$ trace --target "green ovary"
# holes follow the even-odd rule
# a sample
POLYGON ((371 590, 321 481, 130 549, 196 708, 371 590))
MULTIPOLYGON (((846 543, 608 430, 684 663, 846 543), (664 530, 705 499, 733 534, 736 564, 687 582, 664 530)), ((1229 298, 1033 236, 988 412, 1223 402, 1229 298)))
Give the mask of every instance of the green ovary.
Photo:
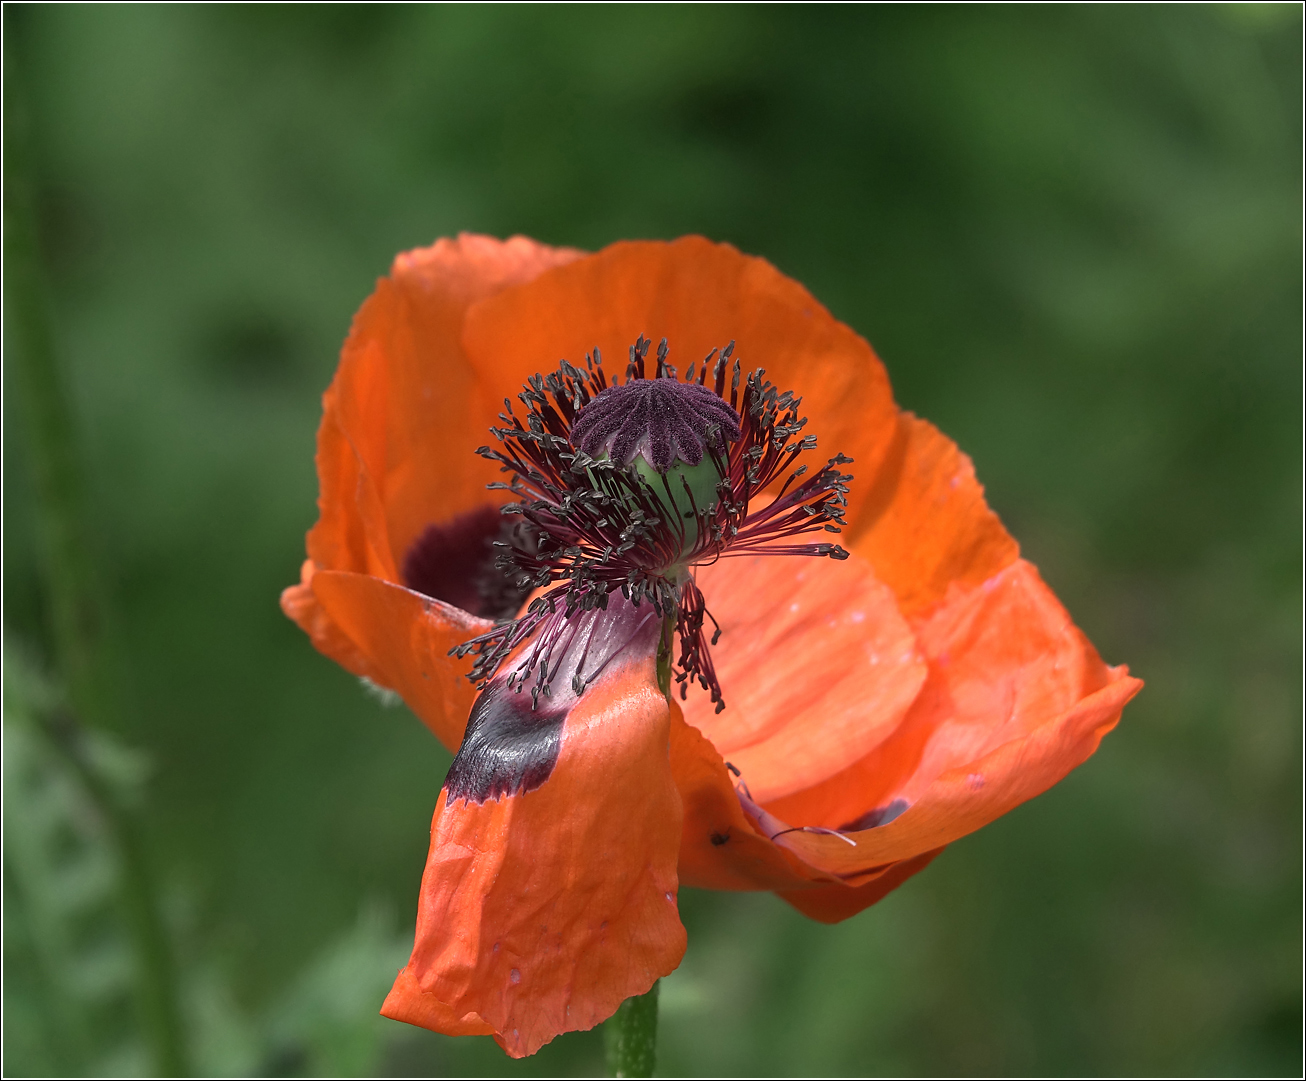
POLYGON ((717 487, 722 478, 711 458, 707 454, 699 464, 691 465, 677 458, 666 472, 664 485, 663 475, 640 454, 630 462, 631 467, 650 487, 667 513, 668 518, 678 517, 684 525, 685 535, 681 552, 682 556, 691 551, 697 543, 699 532, 695 509, 700 513, 707 510, 718 501, 717 487), (668 487, 673 507, 667 508, 668 487))

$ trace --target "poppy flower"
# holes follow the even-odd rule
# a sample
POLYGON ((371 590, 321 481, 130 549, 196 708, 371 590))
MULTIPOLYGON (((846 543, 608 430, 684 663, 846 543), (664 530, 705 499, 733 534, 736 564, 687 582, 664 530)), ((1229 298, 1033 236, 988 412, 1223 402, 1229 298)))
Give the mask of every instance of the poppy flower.
POLYGON ((701 238, 616 244, 596 254, 468 235, 401 255, 356 316, 325 402, 316 455, 321 498, 299 584, 283 592, 282 607, 321 651, 357 675, 396 692, 456 757, 437 797, 412 954, 382 1008, 387 1016, 450 1034, 491 1034, 511 1056, 529 1055, 562 1031, 591 1028, 679 965, 687 941, 675 907, 679 886, 773 891, 808 917, 835 923, 877 902, 960 838, 1048 788, 1092 754, 1142 683, 1101 659, 986 504, 969 459, 932 425, 895 406, 884 367, 866 342, 766 262, 701 238))

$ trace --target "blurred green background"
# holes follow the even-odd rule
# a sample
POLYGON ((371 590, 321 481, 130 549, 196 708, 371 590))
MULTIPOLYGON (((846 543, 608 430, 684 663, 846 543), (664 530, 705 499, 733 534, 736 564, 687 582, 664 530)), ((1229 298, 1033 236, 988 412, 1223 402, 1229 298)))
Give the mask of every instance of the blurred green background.
MULTIPOLYGON (((1297 1074, 1301 1068, 1301 7, 1290 5, 1049 8, 531 7, 4 7, 6 45, 28 76, 41 242, 89 492, 89 522, 116 619, 113 641, 129 706, 97 752, 141 808, 177 954, 193 1068, 203 1073, 582 1074, 602 1071, 600 1033, 567 1034, 525 1062, 511 1062, 487 1039, 452 1040, 377 1018, 379 1002, 408 950, 431 809, 449 759, 405 708, 388 708, 314 650, 276 606, 280 588, 295 581, 314 507, 313 431, 349 320, 395 253, 465 229, 596 249, 616 239, 702 233, 771 259, 876 345, 903 404, 934 421, 972 455, 991 502, 1108 661, 1129 663, 1148 685, 1096 757, 1054 790, 964 841, 876 908, 834 928, 808 922, 771 895, 681 894, 691 948, 664 985, 659 1069, 666 1074, 1297 1074)), ((32 720, 53 665, 28 438, 6 363, 4 420, 5 832, 4 1073, 130 1072, 150 1065, 127 995, 132 976, 103 821, 32 720)))

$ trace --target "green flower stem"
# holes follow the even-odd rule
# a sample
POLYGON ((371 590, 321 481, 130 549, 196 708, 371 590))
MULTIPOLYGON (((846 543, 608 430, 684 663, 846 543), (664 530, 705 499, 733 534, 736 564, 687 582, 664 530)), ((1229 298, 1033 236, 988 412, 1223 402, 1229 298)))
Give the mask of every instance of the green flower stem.
MULTIPOLYGON (((33 469, 44 562, 44 574, 59 670, 72 708, 44 718, 45 727, 77 773, 108 822, 119 856, 123 908, 136 953, 138 1001, 157 1072, 168 1077, 187 1074, 175 970, 137 815, 128 807, 87 755, 81 721, 112 728, 118 718, 116 672, 105 646, 104 612, 86 527, 75 425, 57 362, 42 274, 34 207, 28 119, 20 72, 21 59, 5 34, 4 242, 6 343, 25 413, 29 454, 33 469)), ((14 29, 6 11, 5 31, 14 29)))
POLYGON ((627 999, 604 1025, 606 1063, 610 1075, 619 1078, 652 1077, 654 1072, 658 1011, 659 980, 646 994, 627 999))
POLYGON ((671 681, 674 658, 674 649, 676 616, 673 611, 664 616, 662 631, 659 642, 656 669, 659 688, 670 703, 671 699, 671 681))
MULTIPOLYGON (((606 1063, 610 1075, 617 1078, 653 1077, 658 1013, 659 980, 646 994, 627 999, 604 1025, 606 1063)), ((673 611, 665 616, 657 654, 657 676, 659 687, 670 703, 671 697, 671 681, 676 615, 673 611)))

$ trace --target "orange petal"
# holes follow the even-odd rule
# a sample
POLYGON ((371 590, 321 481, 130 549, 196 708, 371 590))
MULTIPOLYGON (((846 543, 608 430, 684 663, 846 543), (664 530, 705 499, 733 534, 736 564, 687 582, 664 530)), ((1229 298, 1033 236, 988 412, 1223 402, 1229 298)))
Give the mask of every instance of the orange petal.
POLYGON ((951 586, 977 586, 1017 559, 1019 548, 987 505, 969 458, 931 424, 904 412, 895 425, 892 446, 876 472, 855 469, 858 487, 866 494, 860 508, 850 508, 844 544, 871 562, 878 577, 893 589, 905 616, 921 614, 943 599, 951 586))
POLYGON ((808 870, 794 854, 785 851, 757 831, 744 814, 721 755, 699 730, 685 723, 678 703, 671 703, 671 765, 684 810, 683 829, 679 854, 679 872, 681 884, 704 888, 731 890, 793 889, 807 884, 815 876, 829 881, 830 877, 808 870))
POLYGON ((383 1016, 452 1036, 471 1035, 491 1035, 495 1030, 474 1014, 457 1017, 450 1008, 434 995, 422 991, 409 964, 399 974, 380 1011, 383 1016))
MULTIPOLYGON (((676 862, 681 832, 681 811, 668 756, 669 710, 656 682, 655 649, 661 621, 651 619, 648 632, 617 654, 578 701, 555 682, 555 700, 544 709, 570 708, 562 722, 556 761, 543 781, 531 766, 513 777, 533 776, 539 787, 493 795, 502 788, 485 780, 479 738, 462 773, 457 759, 436 808, 418 915, 417 940, 409 967, 421 990, 445 1004, 455 1019, 476 1015, 493 1027, 498 1041, 512 1057, 528 1056, 561 1032, 588 1029, 610 1016, 626 998, 643 993, 680 963, 686 943, 676 906, 676 862), (465 797, 468 775, 475 779, 471 795, 465 797)), ((529 695, 521 691, 515 714, 501 723, 507 731, 534 731, 529 695)), ((487 688, 513 704, 518 696, 499 683, 487 688)), ((501 716, 479 702, 484 726, 501 716)), ((522 767, 521 755, 513 750, 502 760, 522 767)))
MULTIPOLYGON (((396 576, 394 557, 390 547, 382 492, 365 456, 367 431, 348 433, 341 415, 341 397, 338 386, 346 370, 344 364, 324 397, 324 415, 319 428, 316 461, 319 483, 319 519, 307 535, 308 556, 319 567, 373 574, 393 580, 396 576)), ((370 365, 356 364, 347 374, 352 375, 352 392, 367 401, 367 392, 384 382, 385 370, 379 361, 370 365)), ((373 408, 384 409, 382 403, 372 402, 373 408)), ((353 412, 357 406, 344 406, 345 411, 353 412)), ((383 431, 383 416, 376 429, 383 431)), ((356 326, 363 313, 355 319, 356 326)))
MULTIPOLYGON (((576 364, 597 346, 601 349, 608 376, 624 375, 628 351, 639 334, 669 340, 672 361, 682 374, 691 362, 699 366, 709 351, 734 340, 745 371, 762 366, 773 383, 801 395, 808 433, 817 436, 820 448, 809 456, 815 462, 841 452, 855 459, 854 474, 871 476, 890 446, 897 412, 884 368, 867 342, 835 318, 798 283, 782 275, 766 261, 696 236, 669 242, 623 242, 478 303, 467 312, 464 348, 484 384, 511 388, 564 358, 576 364)), ((850 495, 849 513, 856 514, 864 495, 855 484, 850 495)))
POLYGON ((778 835, 776 842, 826 872, 849 877, 941 847, 978 828, 1052 786, 1095 751, 1101 738, 1117 724, 1124 705, 1143 685, 1123 667, 1107 668, 1029 564, 1020 560, 976 590, 954 589, 944 605, 918 627, 918 639, 931 667, 929 682, 898 733, 853 767, 811 791, 772 802, 758 821, 763 832, 774 836, 789 823, 835 827, 867 806, 900 804, 906 808, 882 826, 845 832, 855 846, 838 837, 798 831, 778 835))
POLYGON ((672 766, 684 808, 684 825, 680 850, 679 869, 681 884, 706 888, 736 890, 773 890, 805 914, 828 924, 846 919, 875 903, 930 862, 938 852, 934 851, 905 862, 886 865, 851 882, 804 862, 798 854, 775 843, 759 831, 743 810, 721 757, 697 729, 685 724, 673 703, 671 749, 672 766))
POLYGON ((312 590, 325 614, 366 660, 369 678, 396 691, 445 746, 454 751, 459 745, 476 690, 466 676, 470 661, 450 659, 448 650, 491 628, 491 622, 405 588, 366 575, 321 570, 312 577, 312 590))
POLYGON ((816 785, 866 755, 898 728, 924 681, 926 668, 911 630, 899 614, 894 594, 876 578, 869 563, 854 555, 846 560, 794 557, 730 557, 699 569, 695 577, 722 632, 711 654, 728 708, 716 715, 707 694, 693 688, 684 706, 686 720, 698 728, 736 768, 756 800, 766 802, 816 785))
MULTIPOLYGON (((355 317, 336 375, 324 396, 324 416, 318 432, 319 519, 308 535, 308 555, 317 568, 368 574, 395 582, 407 547, 425 526, 469 509, 487 499, 484 484, 497 478, 497 470, 474 454, 494 422, 505 387, 481 388, 461 349, 462 321, 469 304, 582 255, 573 249, 553 249, 519 237, 504 242, 465 234, 397 257, 390 276, 382 280, 355 317)), ((301 625, 318 627, 313 639, 320 648, 340 639, 323 625, 324 615, 302 591, 287 600, 301 625)))
POLYGON ((327 615, 313 592, 311 583, 315 572, 313 560, 305 560, 301 568, 301 583, 283 590, 280 601, 283 612, 306 632, 317 649, 355 675, 378 681, 380 674, 362 651, 327 615))
POLYGON ((485 483, 500 479, 498 467, 474 454, 476 448, 489 441, 488 427, 496 422, 503 397, 516 394, 518 386, 478 382, 476 370, 468 363, 461 346, 464 319, 469 306, 512 286, 532 280, 546 270, 582 257, 576 249, 554 249, 519 236, 506 241, 465 234, 397 257, 391 272, 396 314, 384 330, 388 387, 383 490, 390 538, 397 563, 413 540, 429 522, 446 519, 480 504, 486 499, 485 483))
POLYGON ((808 917, 827 924, 836 923, 855 915, 881 900, 908 879, 929 865, 944 850, 940 848, 908 860, 891 865, 887 871, 861 886, 851 887, 843 884, 818 886, 806 889, 779 891, 779 896, 808 917))

